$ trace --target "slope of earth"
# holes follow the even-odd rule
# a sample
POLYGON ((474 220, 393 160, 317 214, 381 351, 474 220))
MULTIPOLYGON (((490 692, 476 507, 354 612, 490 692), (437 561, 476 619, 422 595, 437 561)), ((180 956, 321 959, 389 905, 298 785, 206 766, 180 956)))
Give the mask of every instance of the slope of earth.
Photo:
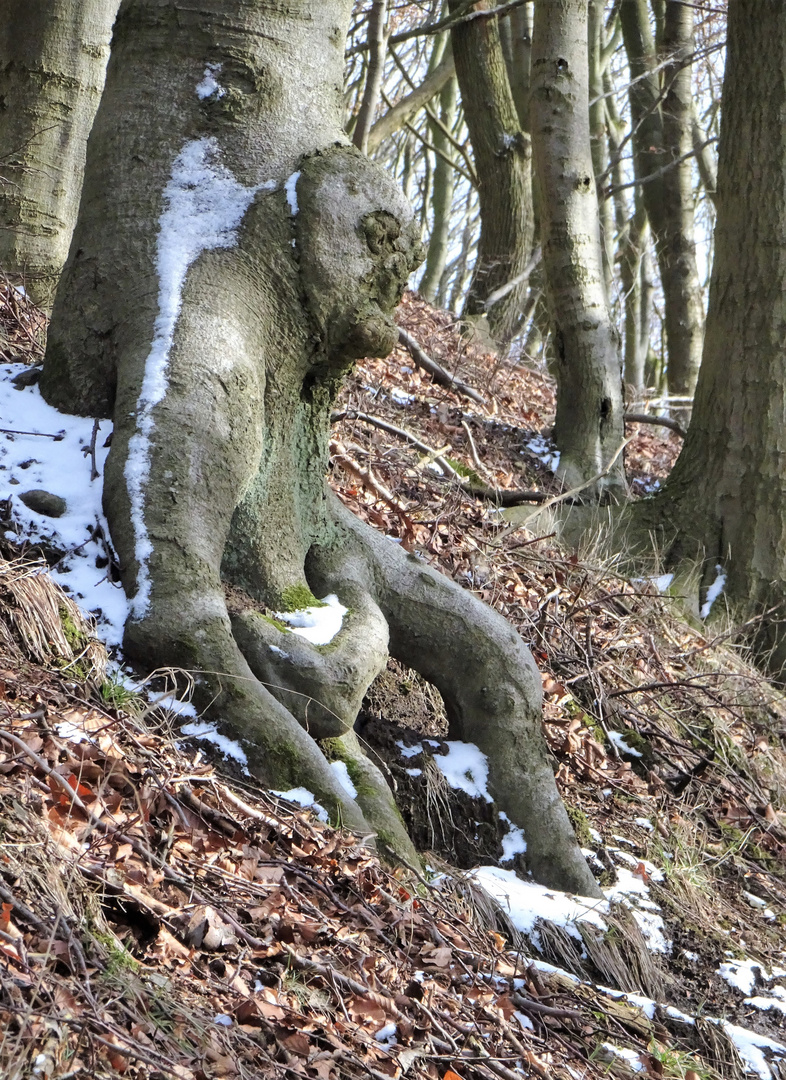
MULTIPOLYGON (((452 741, 441 702, 413 673, 392 665, 365 700, 361 733, 388 771, 416 834, 441 872, 429 878, 385 867, 350 834, 334 831, 289 801, 259 790, 215 753, 215 732, 193 722, 179 732, 171 681, 131 694, 72 600, 86 581, 83 551, 111 591, 111 552, 98 522, 66 551, 28 541, 35 510, 18 502, 46 454, 22 455, 23 410, 3 416, 4 563, 0 563, 0 1076, 270 1077, 601 1077, 785 1077, 782 1020, 786 1012, 785 709, 781 696, 746 664, 722 615, 711 627, 686 619, 663 577, 631 583, 590 551, 564 551, 536 518, 512 526, 499 511, 499 489, 537 490, 533 511, 558 494, 547 435, 554 389, 541 373, 499 364, 463 343, 450 319, 410 296, 400 311, 402 325, 436 361, 471 386, 484 403, 435 385, 405 352, 360 365, 336 411, 331 480, 353 510, 485 598, 511 619, 532 647, 544 677, 544 729, 574 825, 609 899, 600 904, 542 890, 513 872, 524 865, 525 837, 486 802, 482 754, 452 741), (46 555, 63 592, 35 555, 46 555)), ((40 357, 42 324, 35 310, 6 288, 0 310, 4 362, 31 365, 40 357)), ((628 467, 649 484, 667 471, 679 444, 647 426, 628 447, 628 467)), ((100 472, 104 437, 89 422, 73 453, 100 472)), ((103 638, 116 637, 119 613, 102 599, 103 638)))

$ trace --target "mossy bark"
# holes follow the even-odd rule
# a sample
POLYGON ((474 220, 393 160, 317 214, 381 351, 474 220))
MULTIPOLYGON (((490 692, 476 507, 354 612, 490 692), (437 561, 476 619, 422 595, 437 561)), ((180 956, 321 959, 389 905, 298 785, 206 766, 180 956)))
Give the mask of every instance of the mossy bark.
POLYGON ((250 772, 275 788, 307 785, 333 817, 411 860, 414 852, 381 773, 363 759, 351 728, 364 691, 386 661, 389 637, 403 656, 417 650, 455 710, 462 733, 488 750, 503 804, 532 836, 533 870, 542 880, 587 892, 595 887, 566 821, 539 731, 539 682, 527 649, 509 626, 453 583, 428 570, 431 599, 428 624, 407 623, 407 607, 419 608, 398 547, 338 511, 325 482, 330 409, 342 376, 357 357, 389 353, 398 336, 390 314, 422 252, 409 207, 384 174, 342 136, 342 53, 350 6, 348 1, 236 4, 209 0, 197 9, 176 1, 123 0, 104 95, 88 154, 85 193, 71 256, 59 288, 42 383, 46 398, 64 410, 114 415, 115 431, 105 477, 104 502, 132 611, 124 634, 126 654, 147 668, 174 664, 196 673, 197 701, 246 752, 250 772), (205 243, 199 226, 175 295, 163 247, 189 219, 171 221, 178 162, 197 149, 199 168, 182 188, 187 206, 214 182, 244 202, 234 228, 205 243), (335 592, 349 611, 336 638, 321 647, 283 630, 265 613, 335 592), (316 740, 338 739, 359 780, 357 801, 343 787, 316 740), (152 370, 162 390, 151 406, 145 397, 152 370), (169 338, 161 345, 164 310, 172 312, 169 338))

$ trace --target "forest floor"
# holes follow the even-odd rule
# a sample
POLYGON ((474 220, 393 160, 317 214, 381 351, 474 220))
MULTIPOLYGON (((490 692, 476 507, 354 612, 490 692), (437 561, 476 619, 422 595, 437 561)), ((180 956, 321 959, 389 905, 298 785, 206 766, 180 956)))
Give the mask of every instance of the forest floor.
MULTIPOLYGON (((629 580, 615 555, 560 546, 542 501, 560 495, 548 433, 554 410, 554 386, 544 372, 491 357, 463 342, 452 319, 407 295, 398 320, 434 360, 476 390, 483 403, 435 384, 401 347, 387 360, 362 362, 343 390, 331 445, 331 483, 353 511, 479 595, 509 618, 532 648, 544 681, 544 726, 560 789, 607 902, 569 898, 516 877, 523 855, 519 832, 488 803, 479 753, 449 739, 442 701, 416 674, 393 663, 369 691, 360 720, 360 735, 390 777, 410 828, 430 867, 427 877, 384 865, 352 835, 254 784, 196 723, 185 738, 165 675, 142 690, 130 689, 83 616, 27 539, 14 488, 36 462, 0 460, 0 503, 4 532, 0 573, 0 1077, 56 1079, 114 1076, 207 1080, 214 1077, 417 1078, 440 1080, 625 1077, 786 1078, 786 721, 786 699, 747 662, 720 594, 706 623, 690 615, 655 563, 645 579, 629 580), (539 492, 527 513, 466 492, 466 484, 539 492)), ((0 365, 35 364, 41 356, 44 321, 17 293, 0 285, 0 365)), ((644 495, 667 474, 680 448, 677 434, 644 424, 630 429, 625 461, 632 490, 644 495)), ((26 417, 2 414, 7 450, 26 417)))

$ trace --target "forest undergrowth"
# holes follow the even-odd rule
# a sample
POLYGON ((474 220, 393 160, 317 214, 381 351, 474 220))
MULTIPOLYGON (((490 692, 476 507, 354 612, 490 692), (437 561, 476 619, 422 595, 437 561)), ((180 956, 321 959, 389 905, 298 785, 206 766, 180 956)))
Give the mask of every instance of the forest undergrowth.
MULTIPOLYGON (((0 571, 0 1077, 194 1077, 427 1077, 443 1080, 522 1077, 786 1077, 786 1059, 776 1047, 786 1015, 786 698, 749 664, 720 594, 706 623, 688 615, 655 561, 643 579, 626 578, 621 558, 591 543, 576 551, 559 544, 548 504, 560 495, 548 433, 555 404, 549 376, 526 363, 500 361, 464 339, 452 319, 408 293, 398 315, 401 326, 446 373, 466 384, 463 393, 437 383, 402 344, 388 360, 361 362, 338 401, 331 450, 331 483, 354 512, 479 595, 512 620, 531 647, 543 676, 545 734, 574 827, 604 889, 638 889, 662 923, 663 950, 650 951, 621 896, 598 924, 539 920, 523 931, 510 904, 490 898, 470 871, 504 861, 507 825, 487 801, 450 785, 438 763, 450 749, 441 699, 413 673, 392 662, 367 694, 359 734, 385 770, 430 871, 386 866, 358 839, 256 785, 207 742, 184 738, 167 701, 174 678, 163 672, 141 693, 119 682, 90 624, 6 525, 0 571), (536 493, 512 511, 494 491, 536 493)), ((629 483, 641 495, 666 475, 680 449, 678 435, 652 425, 635 425, 625 454, 629 483)), ((3 362, 40 362, 45 327, 39 314, 7 287, 0 297, 0 356, 3 362)), ((15 418, 3 416, 6 439, 15 418)))

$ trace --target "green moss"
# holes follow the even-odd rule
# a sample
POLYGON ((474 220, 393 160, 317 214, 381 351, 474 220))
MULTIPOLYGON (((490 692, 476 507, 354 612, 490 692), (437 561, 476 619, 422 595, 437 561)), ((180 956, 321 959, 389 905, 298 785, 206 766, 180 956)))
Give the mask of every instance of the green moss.
POLYGON ((483 482, 477 472, 464 464, 450 457, 445 457, 445 461, 455 470, 458 475, 466 479, 471 483, 483 486, 483 482))
POLYGON ((257 616, 275 627, 278 630, 282 632, 289 632, 290 629, 284 622, 266 614, 260 614, 257 616))
POLYGON ((282 610, 288 612, 298 611, 310 607, 322 607, 326 606, 324 602, 317 599, 305 584, 297 584, 284 589, 282 595, 282 610))
POLYGON ((580 847, 588 848, 592 846, 592 840, 589 822, 585 813, 578 807, 565 803, 568 816, 580 847))
POLYGON ((59 608, 59 615, 65 638, 69 646, 74 653, 81 652, 87 645, 89 639, 82 629, 78 627, 69 611, 64 606, 59 608))

